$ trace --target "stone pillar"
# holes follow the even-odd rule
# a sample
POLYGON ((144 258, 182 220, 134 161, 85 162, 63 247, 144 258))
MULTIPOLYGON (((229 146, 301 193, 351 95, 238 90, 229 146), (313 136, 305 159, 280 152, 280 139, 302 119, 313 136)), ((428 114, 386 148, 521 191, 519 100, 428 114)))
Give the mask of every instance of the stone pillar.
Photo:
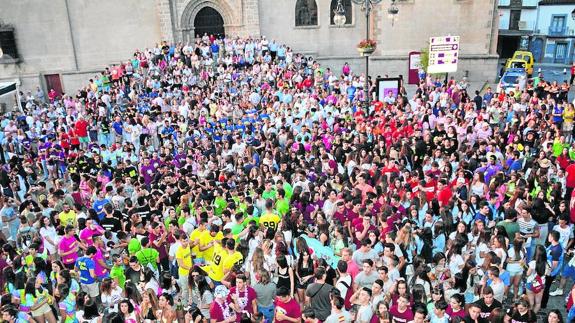
POLYGON ((174 33, 172 21, 171 10, 171 0, 156 0, 157 5, 157 9, 162 39, 170 42, 174 42, 174 33))
POLYGON ((242 34, 245 36, 249 36, 260 37, 260 29, 259 16, 260 18, 259 9, 259 0, 244 0, 243 3, 244 8, 243 9, 243 21, 242 23, 243 27, 242 34))

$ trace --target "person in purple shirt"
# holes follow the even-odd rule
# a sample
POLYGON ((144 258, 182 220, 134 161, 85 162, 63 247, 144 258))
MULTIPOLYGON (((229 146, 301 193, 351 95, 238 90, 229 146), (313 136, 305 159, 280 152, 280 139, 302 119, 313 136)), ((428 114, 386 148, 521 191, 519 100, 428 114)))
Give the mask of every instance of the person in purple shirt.
POLYGON ((140 173, 141 175, 144 179, 145 185, 148 186, 150 185, 154 176, 155 169, 154 169, 153 165, 150 164, 150 159, 148 158, 144 158, 143 163, 143 164, 140 169, 140 173))
POLYGON ((493 176, 503 169, 502 168, 501 165, 496 164, 496 157, 493 155, 491 155, 487 166, 479 167, 481 168, 476 169, 475 173, 484 173, 484 175, 485 183, 489 183, 492 176, 493 176))

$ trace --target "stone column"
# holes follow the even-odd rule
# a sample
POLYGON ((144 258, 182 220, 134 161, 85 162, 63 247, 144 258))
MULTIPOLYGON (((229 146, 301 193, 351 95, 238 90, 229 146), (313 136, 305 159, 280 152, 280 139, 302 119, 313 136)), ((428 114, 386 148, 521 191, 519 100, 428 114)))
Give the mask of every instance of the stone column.
POLYGON ((170 42, 174 42, 174 33, 172 21, 171 10, 171 0, 156 0, 158 16, 160 25, 160 30, 162 39, 170 42))

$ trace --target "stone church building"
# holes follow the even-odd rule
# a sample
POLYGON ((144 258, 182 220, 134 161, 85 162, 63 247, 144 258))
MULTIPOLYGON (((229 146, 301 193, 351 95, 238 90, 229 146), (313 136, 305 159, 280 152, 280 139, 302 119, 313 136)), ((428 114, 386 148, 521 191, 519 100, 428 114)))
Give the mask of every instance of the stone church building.
MULTIPOLYGON (((46 89, 59 87, 63 92, 73 92, 105 66, 129 59, 134 49, 153 46, 163 40, 189 43, 197 35, 209 33, 231 36, 263 36, 288 45, 295 51, 311 55, 326 65, 339 70, 344 62, 349 62, 355 72, 364 72, 365 60, 357 53, 356 44, 366 36, 366 17, 361 7, 350 0, 340 0, 345 10, 346 25, 336 26, 332 21, 338 0, 55 0, 0 0, 0 48, 3 54, 0 58, 0 81, 18 79, 25 89, 41 86, 46 89)), ((408 75, 408 53, 428 47, 429 36, 460 35, 460 60, 456 77, 467 76, 474 86, 479 87, 486 81, 493 81, 497 71, 497 33, 498 25, 497 0, 397 0, 393 2, 400 12, 392 18, 387 14, 393 0, 384 0, 374 6, 370 18, 370 37, 378 42, 377 50, 370 58, 370 75, 408 75)))

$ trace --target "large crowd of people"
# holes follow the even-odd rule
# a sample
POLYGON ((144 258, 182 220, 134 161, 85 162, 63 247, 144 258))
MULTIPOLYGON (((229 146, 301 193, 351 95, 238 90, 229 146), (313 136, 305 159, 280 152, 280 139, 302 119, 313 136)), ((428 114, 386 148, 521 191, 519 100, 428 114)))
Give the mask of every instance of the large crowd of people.
POLYGON ((162 44, 135 52, 129 60, 107 68, 75 93, 32 91, 21 94, 21 110, 1 116, 0 281, 2 322, 129 322, 229 322, 357 322, 362 323, 441 322, 570 322, 575 316, 573 237, 575 180, 574 105, 568 101, 569 84, 559 88, 539 75, 509 93, 475 92, 466 80, 441 80, 425 75, 410 96, 403 87, 377 102, 375 82, 369 77, 369 98, 364 96, 365 75, 352 70, 347 63, 337 70, 328 68, 278 42, 264 38, 217 38, 207 35, 190 44, 162 44), (560 308, 548 306, 550 297, 561 297, 560 308))

